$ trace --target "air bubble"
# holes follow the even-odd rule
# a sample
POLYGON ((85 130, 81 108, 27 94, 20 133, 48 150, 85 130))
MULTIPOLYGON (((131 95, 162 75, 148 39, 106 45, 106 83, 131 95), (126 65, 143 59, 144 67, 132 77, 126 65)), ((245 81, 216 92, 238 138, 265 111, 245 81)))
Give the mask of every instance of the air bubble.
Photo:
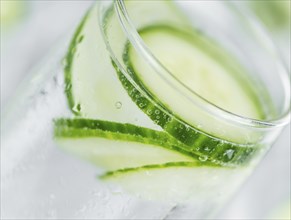
POLYGON ((201 162, 205 162, 208 158, 208 156, 204 155, 203 156, 199 156, 199 158, 198 158, 201 162))
POLYGON ((159 114, 161 112, 159 110, 155 110, 155 114, 159 114))
POLYGON ((154 123, 159 124, 160 121, 158 120, 154 120, 154 123))
POLYGON ((171 122, 173 120, 172 117, 169 117, 167 120, 167 122, 171 122))
POLYGON ((149 115, 152 115, 152 110, 147 110, 147 112, 145 112, 149 115))
POLYGON ((74 112, 79 113, 81 110, 81 104, 79 103, 75 105, 74 106, 72 109, 74 112))
POLYGON ((145 107, 147 105, 143 103, 140 103, 139 106, 141 108, 145 107))
POLYGON ((116 110, 117 109, 121 109, 122 107, 122 103, 119 101, 115 103, 116 110))

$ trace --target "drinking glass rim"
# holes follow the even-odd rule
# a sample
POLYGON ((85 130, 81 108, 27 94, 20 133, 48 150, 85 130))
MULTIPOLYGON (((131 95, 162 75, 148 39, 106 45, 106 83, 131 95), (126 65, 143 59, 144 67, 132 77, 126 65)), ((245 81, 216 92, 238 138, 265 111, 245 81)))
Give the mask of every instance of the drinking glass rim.
MULTIPOLYGON (((179 90, 177 91, 188 98, 193 104, 213 115, 223 120, 226 120, 232 123, 238 124, 244 126, 248 126, 254 128, 265 128, 280 127, 286 125, 290 122, 290 76, 288 75, 288 71, 284 65, 282 60, 279 59, 278 53, 275 49, 274 53, 278 56, 275 58, 279 60, 275 61, 283 67, 284 71, 277 71, 279 80, 281 80, 284 86, 285 96, 284 105, 287 104, 286 111, 281 114, 274 119, 270 120, 261 120, 243 116, 229 111, 218 106, 204 98, 197 93, 192 90, 179 80, 156 58, 143 40, 139 34, 132 21, 127 11, 126 6, 123 0, 114 0, 115 9, 122 27, 130 42, 136 50, 144 59, 148 61, 152 68, 161 76, 159 70, 165 72, 176 81, 183 87, 187 89, 191 93, 191 97, 179 90), (192 98, 194 97, 199 100, 200 104, 192 98)), ((259 25, 257 23, 245 16, 245 19, 251 24, 259 25)), ((272 42, 269 37, 267 33, 263 30, 264 37, 272 42)), ((172 87, 175 85, 173 85, 163 77, 162 78, 172 87)), ((261 25, 260 29, 265 30, 261 25)), ((276 48, 274 44, 272 44, 273 48, 276 48)))

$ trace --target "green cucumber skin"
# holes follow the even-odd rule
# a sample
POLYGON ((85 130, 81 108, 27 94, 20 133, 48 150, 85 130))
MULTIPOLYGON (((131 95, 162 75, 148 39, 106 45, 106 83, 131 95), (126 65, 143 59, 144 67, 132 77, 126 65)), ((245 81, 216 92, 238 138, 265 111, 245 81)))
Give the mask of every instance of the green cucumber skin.
POLYGON ((64 62, 65 64, 63 68, 64 68, 64 72, 65 90, 65 94, 66 94, 69 107, 73 114, 77 115, 78 117, 80 114, 80 112, 76 111, 73 110, 76 103, 75 103, 72 91, 72 75, 71 77, 72 72, 72 68, 74 60, 76 50, 76 46, 82 41, 84 36, 80 35, 87 20, 90 14, 91 10, 89 10, 85 15, 82 20, 82 21, 77 28, 69 45, 69 48, 67 54, 65 55, 64 62))
MULTIPOLYGON (((177 118, 180 122, 181 120, 156 100, 152 95, 145 91, 146 95, 151 98, 155 102, 160 104, 155 105, 146 98, 134 87, 117 66, 118 65, 114 64, 117 73, 124 88, 127 88, 128 93, 132 100, 139 106, 141 110, 151 118, 156 124, 160 126, 169 134, 184 144, 185 148, 189 151, 217 164, 225 166, 232 165, 241 165, 247 163, 255 152, 258 147, 248 146, 242 146, 228 142, 225 142, 215 138, 209 137, 207 135, 196 129, 194 129, 189 126, 177 121, 177 118), (170 112, 167 114, 164 112, 170 112), (170 116, 171 113, 174 116, 170 116)), ((130 68, 128 65, 128 71, 131 72, 130 68)))
MULTIPOLYGON (((176 140, 166 133, 164 132, 136 126, 136 125, 105 121, 100 120, 82 119, 65 119, 61 118, 54 121, 55 124, 54 133, 55 138, 77 138, 96 137, 105 138, 111 140, 117 140, 135 142, 146 144, 156 145, 158 147, 162 147, 166 149, 175 151, 189 157, 193 158, 193 160, 199 161, 199 156, 192 152, 186 150, 186 147, 181 143, 176 140)), ((219 165, 212 163, 207 160, 203 163, 209 166, 219 166, 219 165)))
POLYGON ((202 162, 196 161, 198 162, 172 162, 161 164, 152 164, 139 167, 127 168, 111 171, 105 173, 100 176, 97 177, 104 180, 111 178, 113 178, 118 175, 122 175, 131 172, 137 172, 145 170, 158 169, 168 168, 173 167, 203 167, 207 166, 208 167, 209 165, 202 162))
POLYGON ((141 82, 135 72, 129 58, 129 41, 125 46, 123 57, 123 60, 127 68, 127 71, 134 81, 142 88, 144 95, 134 87, 118 67, 118 66, 112 59, 112 63, 116 71, 121 83, 131 98, 141 110, 153 120, 156 124, 160 126, 168 133, 188 147, 186 151, 192 152, 217 164, 220 164, 224 166, 231 165, 241 165, 249 162, 255 153, 259 150, 260 146, 256 145, 241 145, 220 140, 214 137, 210 137, 206 134, 198 129, 190 127, 189 125, 172 112, 151 94, 147 90, 145 86, 141 82), (148 96, 153 102, 149 101, 148 96), (152 104, 157 103, 159 104, 152 104))

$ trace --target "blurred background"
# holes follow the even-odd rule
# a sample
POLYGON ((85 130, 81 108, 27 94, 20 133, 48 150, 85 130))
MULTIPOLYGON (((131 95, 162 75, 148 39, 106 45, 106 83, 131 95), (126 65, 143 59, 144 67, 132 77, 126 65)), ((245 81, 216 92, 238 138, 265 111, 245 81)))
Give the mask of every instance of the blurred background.
MULTIPOLYGON (((74 29, 82 17, 93 1, 89 0, 41 0, 37 1, 31 0, 1 0, 1 6, 1 102, 1 113, 13 95, 14 92, 21 82, 30 71, 62 38, 66 34, 73 33, 74 29)), ((219 219, 290 219, 290 165, 290 124, 283 132, 266 157, 243 187, 219 215, 219 219)), ((278 46, 290 70, 291 14, 290 16, 291 4, 291 0, 255 0, 249 1, 245 0, 240 2, 243 7, 247 7, 254 12, 270 33, 275 42, 278 46)))

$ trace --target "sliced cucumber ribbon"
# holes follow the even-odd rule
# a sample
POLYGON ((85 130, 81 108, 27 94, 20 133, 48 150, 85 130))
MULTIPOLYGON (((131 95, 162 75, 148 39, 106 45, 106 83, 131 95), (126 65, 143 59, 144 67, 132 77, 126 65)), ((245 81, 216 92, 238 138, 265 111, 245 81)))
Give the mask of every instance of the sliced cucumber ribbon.
POLYGON ((183 144, 179 142, 164 132, 140 127, 133 125, 99 120, 79 119, 59 119, 55 121, 55 137, 58 144, 61 148, 84 159, 88 160, 95 164, 100 166, 107 170, 138 167, 153 164, 160 164, 172 162, 190 162, 198 164, 203 164, 209 166, 216 166, 206 160, 199 159, 197 155, 184 149, 183 144))

